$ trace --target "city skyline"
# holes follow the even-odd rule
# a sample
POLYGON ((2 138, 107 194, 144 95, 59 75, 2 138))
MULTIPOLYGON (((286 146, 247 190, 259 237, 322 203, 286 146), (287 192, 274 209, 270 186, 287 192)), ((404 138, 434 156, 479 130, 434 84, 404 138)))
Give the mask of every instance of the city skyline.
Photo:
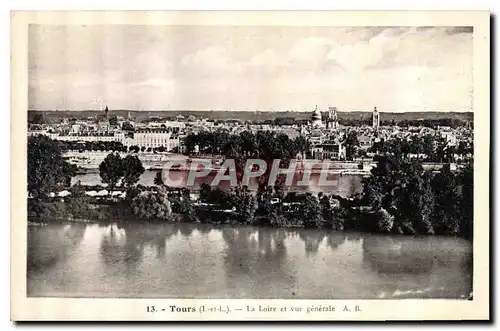
POLYGON ((472 27, 373 27, 353 28, 321 27, 258 27, 144 26, 122 25, 80 26, 33 25, 29 29, 29 110, 101 110, 98 100, 112 109, 147 110, 222 110, 275 111, 284 110, 311 111, 317 104, 323 109, 334 105, 341 111, 370 111, 375 105, 382 112, 423 111, 471 111, 473 107, 472 84, 472 27))

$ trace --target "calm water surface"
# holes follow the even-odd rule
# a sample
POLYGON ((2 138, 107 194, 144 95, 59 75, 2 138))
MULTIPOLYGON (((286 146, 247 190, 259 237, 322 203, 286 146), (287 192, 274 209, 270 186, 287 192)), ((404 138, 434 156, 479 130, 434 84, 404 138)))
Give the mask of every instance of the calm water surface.
POLYGON ((311 229, 290 230, 253 227, 238 227, 186 224, 105 226, 76 224, 54 224, 41 227, 30 226, 28 230, 28 275, 27 282, 28 296, 132 297, 235 298, 363 299, 378 298, 466 298, 471 291, 472 279, 471 244, 460 239, 432 237, 420 238, 341 233, 311 229))

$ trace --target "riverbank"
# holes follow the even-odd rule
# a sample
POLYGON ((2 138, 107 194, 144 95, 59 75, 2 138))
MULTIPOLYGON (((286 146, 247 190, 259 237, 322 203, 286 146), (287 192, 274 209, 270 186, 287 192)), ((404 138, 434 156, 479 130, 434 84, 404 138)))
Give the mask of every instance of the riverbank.
POLYGON ((120 224, 178 224, 182 223, 241 226, 260 226, 272 228, 296 228, 327 229, 343 232, 355 231, 359 232, 377 234, 424 235, 443 235, 463 237, 472 241, 472 236, 452 235, 446 233, 415 231, 410 226, 397 228, 393 225, 399 221, 382 209, 374 210, 369 207, 357 207, 351 199, 340 200, 338 205, 329 209, 319 204, 317 208, 307 204, 311 202, 295 203, 278 203, 271 205, 264 203, 257 204, 252 211, 213 205, 188 202, 174 199, 166 205, 161 205, 155 202, 139 203, 124 199, 116 201, 95 202, 67 199, 66 201, 36 202, 32 201, 28 203, 28 226, 43 226, 55 223, 71 223, 108 225, 113 223, 120 224))

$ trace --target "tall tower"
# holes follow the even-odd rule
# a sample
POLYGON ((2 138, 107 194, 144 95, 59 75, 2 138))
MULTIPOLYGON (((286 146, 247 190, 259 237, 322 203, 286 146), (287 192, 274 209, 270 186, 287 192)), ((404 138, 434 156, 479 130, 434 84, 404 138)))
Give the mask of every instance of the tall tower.
POLYGON ((108 106, 106 106, 104 111, 105 113, 105 117, 107 122, 109 119, 109 113, 108 115, 109 111, 108 106))
POLYGON ((378 130, 378 129, 380 125, 380 115, 377 109, 377 107, 374 107, 372 118, 372 125, 373 129, 378 130))
POLYGON ((337 107, 329 107, 328 113, 329 112, 328 118, 328 122, 327 124, 328 128, 333 129, 337 129, 338 123, 337 107))

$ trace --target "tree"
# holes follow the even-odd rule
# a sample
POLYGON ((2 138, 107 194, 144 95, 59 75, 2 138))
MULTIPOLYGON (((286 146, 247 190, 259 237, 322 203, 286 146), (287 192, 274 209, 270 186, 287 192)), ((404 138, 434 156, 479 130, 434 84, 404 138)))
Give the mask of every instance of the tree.
POLYGON ((43 111, 34 115, 31 121, 32 124, 44 124, 45 120, 43 111))
POLYGON ((357 132, 355 131, 348 132, 348 133, 344 143, 346 150, 346 158, 352 160, 356 155, 357 150, 360 144, 357 136, 357 132))
POLYGON ((218 205, 221 208, 226 209, 230 209, 234 207, 234 195, 230 194, 230 193, 225 191, 218 187, 214 189, 209 191, 207 199, 207 202, 210 203, 218 205))
POLYGON ((257 141, 256 137, 252 132, 248 131, 245 131, 240 134, 241 151, 245 154, 248 155, 254 155, 258 147, 257 145, 257 141))
POLYGON ((118 121, 117 116, 113 116, 109 118, 109 124, 112 126, 116 126, 118 125, 118 121))
POLYGON ((273 206, 271 204, 269 213, 267 217, 271 226, 279 227, 296 228, 303 227, 304 221, 302 218, 297 218, 291 219, 286 216, 281 205, 277 205, 273 206))
POLYGON ((149 191, 143 192, 132 200, 132 208, 134 215, 135 215, 142 219, 153 220, 171 220, 172 212, 171 204, 167 196, 166 192, 160 191, 156 193, 149 191))
POLYGON ((392 231, 398 233, 421 234, 433 234, 434 231, 431 220, 431 216, 434 206, 434 195, 431 185, 431 177, 430 173, 424 172, 420 161, 401 157, 394 155, 385 155, 377 158, 377 166, 371 170, 371 176, 363 179, 364 192, 362 201, 374 210, 378 210, 383 208, 395 217, 392 231))
POLYGON ((89 217, 89 211, 90 213, 88 202, 89 202, 89 198, 86 194, 85 188, 81 185, 80 181, 74 185, 70 189, 70 195, 65 199, 68 204, 69 209, 73 215, 73 216, 78 217, 89 217))
POLYGON ((253 224, 255 217, 255 213, 258 207, 257 200, 253 194, 249 191, 247 185, 242 187, 237 187, 235 190, 234 204, 236 208, 236 211, 241 219, 243 221, 248 224, 253 224))
POLYGON ((326 223, 331 226, 332 229, 336 231, 342 231, 344 228, 343 220, 339 218, 336 214, 333 206, 332 205, 329 197, 325 195, 323 195, 320 199, 321 213, 322 217, 325 222, 326 223))
POLYGON ((199 220, 198 216, 192 202, 190 198, 190 192, 188 189, 184 189, 181 193, 180 206, 180 212, 182 215, 184 221, 194 222, 198 222, 199 220))
POLYGON ((440 162, 444 162, 447 160, 445 160, 447 155, 448 143, 446 139, 441 137, 436 138, 435 158, 433 161, 440 162))
POLYGON ((139 181, 140 177, 145 171, 145 169, 142 164, 137 155, 128 155, 122 160, 124 175, 123 181, 126 187, 130 187, 134 185, 139 181))
POLYGON ((460 202, 457 188, 458 188, 457 178, 450 170, 449 163, 443 167, 439 173, 435 175, 432 181, 432 186, 435 197, 435 206, 433 214, 433 221, 437 234, 458 235, 460 230, 460 202))
POLYGON ((429 135, 425 135, 422 139, 422 152, 428 156, 426 157, 430 160, 434 160, 435 158, 435 136, 433 135, 427 134, 429 135))
POLYGON ((70 186, 71 177, 75 175, 76 170, 76 166, 70 164, 63 159, 61 148, 57 141, 52 140, 45 136, 41 135, 39 136, 29 137, 28 142, 27 168, 28 176, 28 191, 31 196, 38 198, 46 197, 50 193, 59 188, 70 186))
POLYGON ((127 131, 133 131, 134 129, 133 125, 128 121, 124 121, 126 122, 123 122, 122 126, 122 130, 127 131))
POLYGON ((206 183, 202 183, 200 188, 200 192, 199 195, 201 200, 208 200, 210 196, 211 190, 211 189, 210 185, 206 183))
POLYGON ((140 148, 138 146, 134 145, 132 146, 130 146, 129 151, 132 152, 138 153, 140 150, 140 148))
POLYGON ((109 185, 109 190, 110 194, 116 186, 118 182, 124 175, 125 171, 123 165, 122 159, 118 153, 109 153, 99 166, 99 171, 102 182, 109 185))
POLYGON ((194 133, 189 133, 184 139, 184 143, 186 147, 186 153, 189 154, 194 152, 195 147, 198 143, 198 135, 194 133))
POLYGON ((162 175, 162 171, 160 169, 158 172, 157 170, 154 180, 154 184, 158 186, 163 186, 164 184, 162 175))
POLYGON ((422 139, 418 137, 414 137, 409 143, 410 153, 417 154, 423 154, 424 152, 424 146, 423 141, 422 139))
POLYGON ((304 217, 306 227, 307 226, 322 227, 324 224, 324 220, 322 216, 322 209, 319 202, 317 198, 311 194, 308 193, 305 198, 301 205, 299 213, 304 217))
POLYGON ((473 238, 473 231, 474 209, 474 181, 473 160, 471 160, 465 166, 459 174, 457 179, 461 192, 459 199, 459 212, 461 216, 459 220, 460 224, 460 236, 471 239, 473 238))

